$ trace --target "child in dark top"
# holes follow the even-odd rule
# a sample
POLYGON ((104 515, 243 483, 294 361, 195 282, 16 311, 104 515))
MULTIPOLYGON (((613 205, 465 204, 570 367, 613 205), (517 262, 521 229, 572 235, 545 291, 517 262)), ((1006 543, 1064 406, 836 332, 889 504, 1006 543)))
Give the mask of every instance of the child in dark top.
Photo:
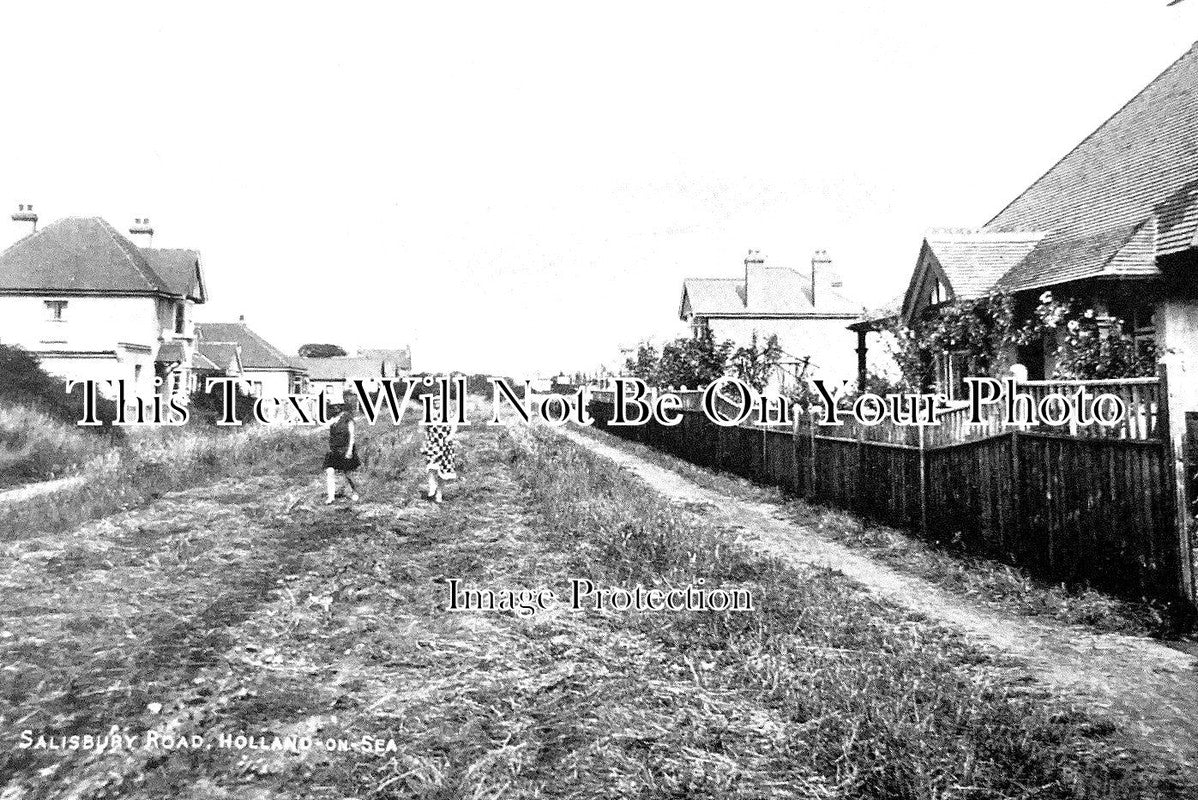
POLYGON ((354 409, 348 402, 341 412, 334 420, 329 428, 329 451, 326 455, 323 464, 326 475, 326 485, 327 491, 326 504, 331 504, 335 501, 336 489, 335 472, 342 472, 351 490, 350 499, 356 501, 360 498, 350 474, 360 466, 360 461, 356 451, 354 416, 354 409))

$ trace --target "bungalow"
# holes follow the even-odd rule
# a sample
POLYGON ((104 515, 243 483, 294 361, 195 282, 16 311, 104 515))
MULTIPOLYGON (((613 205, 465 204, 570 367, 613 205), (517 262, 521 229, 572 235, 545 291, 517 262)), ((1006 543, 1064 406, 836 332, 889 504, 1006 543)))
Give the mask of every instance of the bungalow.
MULTIPOLYGON (((193 307, 207 300, 201 260, 197 251, 137 246, 100 217, 71 217, 54 222, 39 231, 32 207, 21 206, 12 220, 33 225, 30 233, 0 253, 0 343, 18 346, 34 354, 48 372, 68 380, 124 380, 133 393, 153 393, 155 376, 176 392, 195 389, 193 307)), ((153 236, 147 221, 139 220, 129 233, 153 236)))
POLYGON ((226 370, 222 374, 230 375, 235 374, 227 371, 230 365, 236 368, 245 392, 254 397, 282 397, 307 391, 307 370, 298 358, 290 358, 246 325, 242 316, 237 323, 202 323, 196 325, 198 342, 202 353, 207 360, 226 370), (236 361, 231 360, 235 351, 236 361))
POLYGON ((354 379, 391 379, 407 376, 411 370, 411 354, 409 346, 398 349, 366 349, 357 351, 356 355, 325 358, 301 358, 295 359, 308 370, 309 392, 314 393, 324 392, 330 403, 342 403, 345 391, 354 379))
POLYGON ((718 341, 730 339, 739 346, 747 345, 755 332, 762 345, 770 335, 776 335, 784 356, 774 385, 787 386, 799 380, 803 374, 833 380, 847 380, 853 377, 852 363, 844 363, 844 351, 853 338, 845 330, 845 324, 860 317, 863 307, 842 295, 843 285, 825 251, 818 251, 812 259, 810 271, 768 266, 759 251, 750 251, 744 262, 744 278, 692 278, 684 280, 679 309, 679 318, 688 324, 694 337, 711 335, 718 341))
MULTIPOLYGON (((1029 317, 1044 291, 1094 310, 1099 327, 1121 320, 1123 331, 1146 345, 1151 344, 1169 366, 1171 407, 1180 411, 1198 411, 1198 43, 980 229, 933 231, 923 240, 900 307, 849 326, 859 335, 858 354, 863 360, 869 331, 881 330, 889 317, 910 327, 943 304, 1005 291, 1015 298, 1017 318, 1029 317)), ((1057 342, 1047 339, 1006 353, 1006 361, 1023 365, 1030 380, 1052 377, 1057 342)), ((959 390, 962 369, 953 353, 941 353, 936 362, 938 390, 951 395, 959 390)), ((864 364, 859 364, 859 381, 864 384, 864 364)))

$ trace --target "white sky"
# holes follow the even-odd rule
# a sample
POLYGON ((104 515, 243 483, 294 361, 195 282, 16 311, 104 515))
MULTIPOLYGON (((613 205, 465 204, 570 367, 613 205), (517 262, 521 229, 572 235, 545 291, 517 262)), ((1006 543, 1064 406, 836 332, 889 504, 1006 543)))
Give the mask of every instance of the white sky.
POLYGON ((415 368, 496 371, 519 377, 617 362, 619 345, 683 333, 676 316, 682 277, 737 277, 746 249, 758 248, 775 264, 806 265, 812 250, 825 247, 861 302, 876 306, 903 290, 926 227, 982 224, 1198 39, 1198 0, 1167 9, 1165 0, 1059 0, 852 2, 768 4, 563 3, 395 4, 163 4, 8 5, 0 15, 0 244, 24 233, 5 217, 20 202, 33 202, 44 224, 64 215, 102 215, 124 230, 136 215, 153 219, 157 245, 200 249, 212 299, 197 318, 217 322, 245 314, 251 326, 290 352, 306 341, 332 341, 348 347, 413 345, 415 368))

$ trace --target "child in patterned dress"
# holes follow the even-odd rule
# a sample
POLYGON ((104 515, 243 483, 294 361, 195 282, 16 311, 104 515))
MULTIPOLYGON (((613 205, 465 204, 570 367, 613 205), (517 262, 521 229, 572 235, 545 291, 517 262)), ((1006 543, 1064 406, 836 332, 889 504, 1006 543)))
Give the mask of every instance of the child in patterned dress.
POLYGON ((439 503, 443 501, 443 486, 445 481, 457 479, 455 467, 456 457, 456 418, 447 424, 438 421, 442 413, 442 404, 439 397, 433 400, 432 424, 424 425, 424 439, 421 449, 426 458, 427 486, 427 498, 439 503))

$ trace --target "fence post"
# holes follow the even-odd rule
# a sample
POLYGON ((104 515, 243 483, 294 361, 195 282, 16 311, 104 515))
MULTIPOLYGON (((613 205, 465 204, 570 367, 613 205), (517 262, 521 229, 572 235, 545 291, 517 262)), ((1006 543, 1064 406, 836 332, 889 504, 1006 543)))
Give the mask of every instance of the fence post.
MULTIPOLYGON (((1021 467, 1019 429, 1018 426, 1013 426, 1010 432, 1010 439, 1012 452, 1011 461, 1011 484, 1009 488, 1009 496, 1013 497, 1011 509, 1012 515, 1006 535, 1017 542, 1019 548, 1023 546, 1023 510, 1024 503, 1021 467)), ((1011 541, 1007 541, 1002 543, 1006 552, 1017 552, 1011 545, 1011 541)))
POLYGON ((1172 413, 1167 364, 1161 362, 1158 366, 1158 426, 1165 444, 1165 456, 1169 480, 1172 487, 1172 502, 1174 538, 1176 542, 1176 556, 1178 560, 1177 579, 1178 594, 1192 604, 1196 601, 1189 532, 1185 458, 1185 422, 1184 413, 1172 413))
POLYGON ((855 510, 859 513, 863 513, 867 507, 863 490, 865 483, 864 437, 864 426, 858 423, 857 428, 856 456, 857 462, 857 484, 854 488, 854 499, 855 510))
POLYGON ((927 476, 926 451, 926 429, 924 425, 918 425, 919 488, 920 494, 920 534, 926 540, 929 535, 928 527, 927 476))
POLYGON ((813 418, 810 425, 810 458, 811 466, 809 475, 810 479, 809 498, 814 501, 818 501, 816 476, 817 472, 816 441, 815 430, 816 432, 816 424, 813 418))

